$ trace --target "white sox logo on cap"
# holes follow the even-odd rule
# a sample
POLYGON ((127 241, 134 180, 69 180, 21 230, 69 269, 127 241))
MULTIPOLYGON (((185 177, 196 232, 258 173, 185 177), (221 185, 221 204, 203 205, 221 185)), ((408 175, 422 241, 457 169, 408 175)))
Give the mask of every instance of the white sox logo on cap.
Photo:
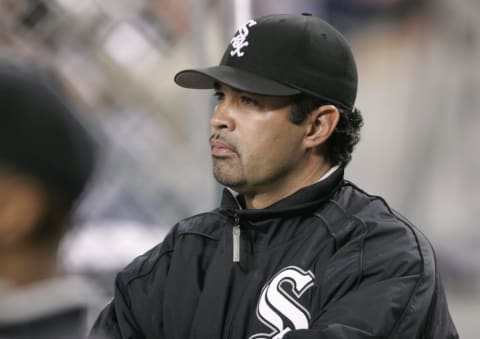
POLYGON ((242 57, 245 53, 241 50, 245 47, 249 45, 248 41, 246 41, 246 39, 249 33, 249 29, 248 28, 253 26, 257 24, 257 22, 253 20, 249 20, 246 24, 239 29, 236 34, 231 41, 231 44, 233 48, 230 52, 230 54, 232 57, 236 55, 238 57, 242 57))

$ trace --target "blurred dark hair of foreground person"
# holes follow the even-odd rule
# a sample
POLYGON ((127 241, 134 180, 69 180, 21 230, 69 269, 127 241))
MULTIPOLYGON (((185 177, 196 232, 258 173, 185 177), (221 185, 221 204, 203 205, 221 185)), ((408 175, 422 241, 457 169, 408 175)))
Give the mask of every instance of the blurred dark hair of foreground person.
POLYGON ((100 290, 86 278, 62 273, 57 262, 57 253, 60 240, 70 224, 69 219, 95 168, 96 146, 93 136, 77 116, 76 111, 57 80, 48 72, 29 66, 19 66, 0 60, 0 338, 37 338, 83 338, 86 334, 89 316, 96 317, 95 305, 103 302, 100 290))

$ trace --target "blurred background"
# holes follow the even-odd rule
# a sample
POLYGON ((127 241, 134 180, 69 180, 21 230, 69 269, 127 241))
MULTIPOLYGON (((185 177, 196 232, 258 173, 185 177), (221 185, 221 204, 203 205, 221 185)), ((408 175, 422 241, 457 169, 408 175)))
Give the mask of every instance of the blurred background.
POLYGON ((211 91, 193 91, 176 87, 173 75, 180 69, 216 64, 236 29, 251 17, 273 13, 313 13, 327 20, 345 34, 351 43, 359 67, 359 90, 357 105, 363 112, 365 123, 361 139, 345 176, 370 193, 383 195, 391 205, 421 227, 436 248, 453 318, 463 339, 478 339, 480 304, 480 177, 480 113, 480 2, 473 0, 139 0, 0 0, 0 56, 17 59, 33 60, 55 71, 80 106, 87 120, 98 127, 98 140, 102 147, 102 162, 76 214, 74 229, 65 237, 59 261, 68 271, 93 276, 111 293, 114 274, 135 257, 162 240, 172 225, 180 219, 216 207, 221 190, 212 177, 208 141, 208 121, 213 108, 211 91))

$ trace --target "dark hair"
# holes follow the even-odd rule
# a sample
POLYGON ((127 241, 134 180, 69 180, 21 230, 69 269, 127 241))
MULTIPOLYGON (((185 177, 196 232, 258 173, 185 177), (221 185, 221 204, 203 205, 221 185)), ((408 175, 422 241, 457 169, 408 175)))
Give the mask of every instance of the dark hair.
MULTIPOLYGON (((350 110, 339 108, 335 105, 338 109, 340 113, 340 117, 337 125, 332 134, 324 145, 324 155, 327 161, 334 165, 340 164, 345 166, 350 162, 353 150, 355 146, 360 140, 360 130, 363 125, 363 118, 359 109, 350 110)), ((324 99, 319 98, 306 94, 300 94, 293 97, 293 107, 290 120, 293 124, 301 124, 313 110, 323 105, 330 104, 324 99)))
POLYGON ((40 181, 48 187, 54 187, 68 198, 74 200, 78 198, 92 175, 95 169, 98 152, 95 127, 87 121, 85 116, 80 114, 78 105, 74 102, 61 78, 49 69, 40 68, 35 64, 18 65, 6 62, 0 62, 0 100, 2 107, 2 112, 0 122, 0 160, 21 170, 40 181))
POLYGON ((47 204, 47 208, 45 212, 38 221, 37 227, 34 230, 31 235, 31 239, 36 242, 53 245, 58 244, 65 233, 72 227, 71 220, 72 214, 76 205, 72 199, 68 199, 55 189, 47 188, 46 194, 47 204))
POLYGON ((29 238, 33 243, 46 245, 47 246, 57 245, 63 236, 72 226, 70 220, 74 205, 70 200, 61 200, 59 195, 54 195, 55 191, 47 189, 45 196, 47 206, 44 212, 37 221, 36 226, 30 234, 29 238))
POLYGON ((95 172, 98 149, 95 137, 95 128, 79 115, 78 107, 70 96, 64 83, 57 73, 34 64, 9 62, 0 58, 0 100, 2 107, 0 126, 0 167, 9 168, 15 174, 22 175, 36 181, 41 187, 45 196, 47 208, 31 237, 36 239, 57 239, 67 226, 64 221, 69 217, 77 200, 79 199, 95 172))

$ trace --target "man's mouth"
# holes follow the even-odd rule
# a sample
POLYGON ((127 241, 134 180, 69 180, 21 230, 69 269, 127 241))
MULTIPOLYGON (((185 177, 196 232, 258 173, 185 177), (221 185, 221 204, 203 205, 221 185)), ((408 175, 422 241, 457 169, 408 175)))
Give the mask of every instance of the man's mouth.
POLYGON ((219 139, 211 139, 210 143, 212 156, 217 157, 227 157, 231 155, 236 153, 236 152, 235 148, 231 145, 219 139))

